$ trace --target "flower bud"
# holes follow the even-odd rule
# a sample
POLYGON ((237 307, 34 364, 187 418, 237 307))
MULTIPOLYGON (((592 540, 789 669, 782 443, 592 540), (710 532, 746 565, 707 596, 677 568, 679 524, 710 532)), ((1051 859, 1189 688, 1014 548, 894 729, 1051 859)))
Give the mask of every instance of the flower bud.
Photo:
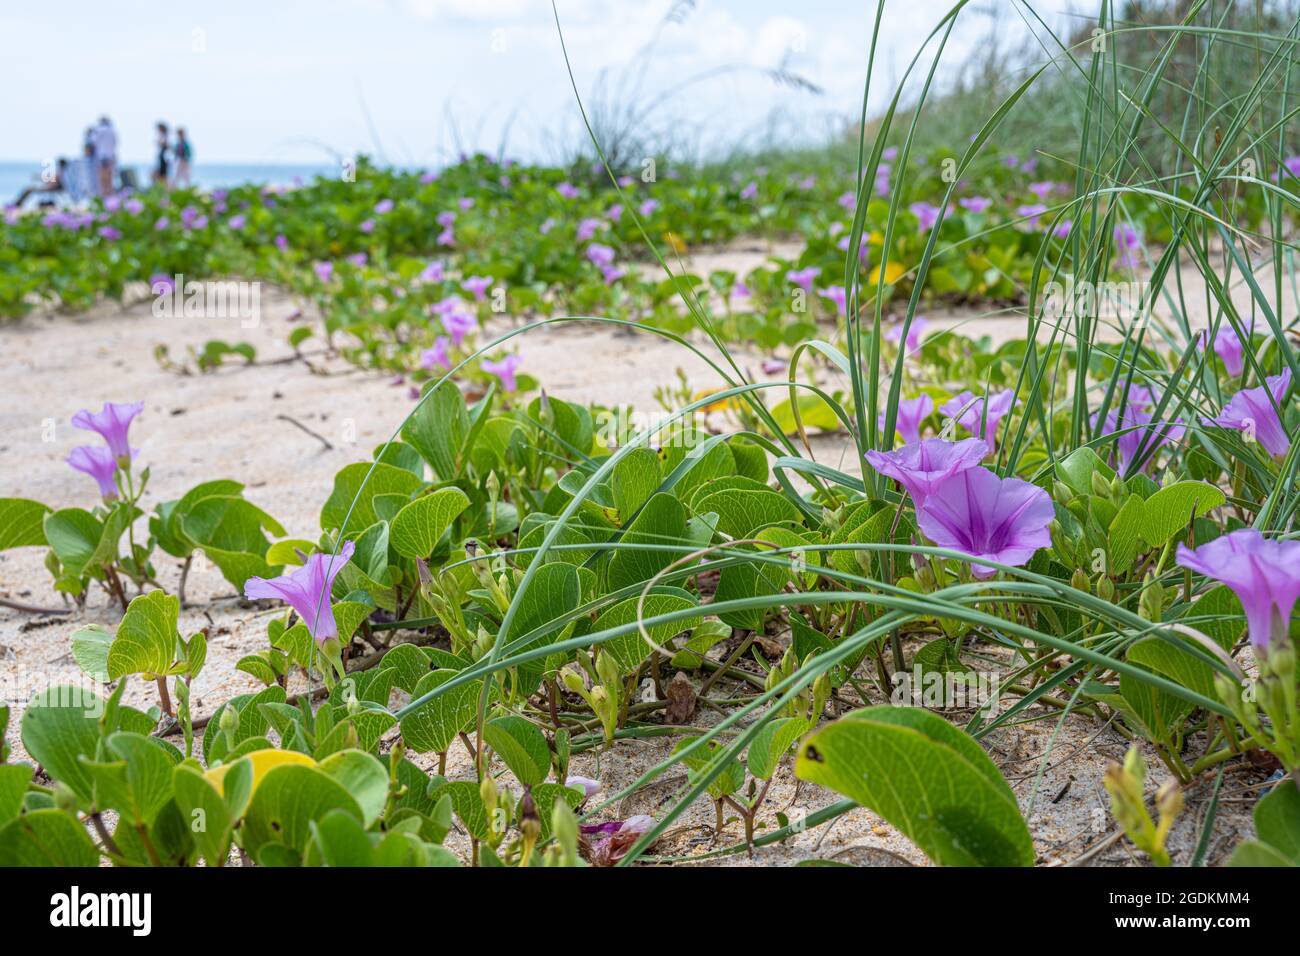
POLYGON ((1108 576, 1102 576, 1097 583, 1096 588, 1096 592, 1098 596, 1108 603, 1113 603, 1115 598, 1116 590, 1114 583, 1108 576))
POLYGON ((1090 591, 1090 582, 1088 574, 1081 568, 1076 568, 1071 578, 1071 586, 1076 590, 1086 593, 1090 591))

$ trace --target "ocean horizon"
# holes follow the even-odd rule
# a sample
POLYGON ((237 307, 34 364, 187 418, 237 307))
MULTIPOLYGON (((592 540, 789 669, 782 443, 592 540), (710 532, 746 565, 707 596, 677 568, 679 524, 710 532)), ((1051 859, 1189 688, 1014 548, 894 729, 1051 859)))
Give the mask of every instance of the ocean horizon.
MULTIPOLYGON (((191 178, 195 186, 209 189, 228 188, 249 183, 278 186, 294 184, 299 181, 308 182, 317 176, 336 177, 341 175, 340 166, 330 163, 198 163, 193 164, 191 178)), ((12 202, 20 192, 39 178, 42 166, 39 161, 0 161, 0 207, 12 202)), ((143 187, 147 187, 150 181, 148 164, 126 163, 125 167, 135 170, 137 182, 143 187)))

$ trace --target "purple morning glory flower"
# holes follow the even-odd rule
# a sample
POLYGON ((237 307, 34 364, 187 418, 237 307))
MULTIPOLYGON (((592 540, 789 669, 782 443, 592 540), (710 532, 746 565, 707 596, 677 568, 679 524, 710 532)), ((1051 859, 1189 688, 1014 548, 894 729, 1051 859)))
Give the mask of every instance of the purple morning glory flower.
POLYGON ((986 211, 992 205, 992 201, 989 197, 978 196, 972 197, 962 198, 958 200, 960 206, 967 211, 978 214, 986 211))
POLYGON ((115 477, 117 468, 117 464, 112 452, 104 446, 80 446, 73 449, 66 460, 67 464, 75 470, 85 473, 96 480, 102 497, 105 501, 115 500, 118 496, 115 477))
POLYGON ((1284 642, 1288 637, 1291 614, 1300 592, 1300 541, 1267 540, 1257 529, 1240 529, 1217 538, 1193 550, 1180 543, 1176 555, 1176 564, 1227 585, 1240 599, 1246 617, 1250 642, 1256 649, 1267 650, 1273 642, 1284 642))
POLYGON ((463 197, 458 200, 458 205, 461 210, 467 210, 471 208, 475 205, 475 200, 471 197, 463 197))
POLYGON ((598 267, 603 269, 612 265, 616 255, 615 251, 609 246, 598 243, 593 243, 586 248, 586 258, 598 267))
POLYGON ((337 628, 330 601, 330 592, 335 578, 353 555, 356 545, 351 541, 346 541, 337 556, 325 553, 317 553, 308 557, 305 565, 287 574, 271 579, 251 576, 245 584, 244 593, 248 599, 270 598, 285 601, 294 609, 306 625, 313 638, 319 643, 337 637, 337 628))
POLYGON ((755 182, 751 182, 741 190, 739 197, 744 200, 750 200, 756 197, 758 192, 758 184, 755 182))
POLYGON ((1242 373, 1244 365, 1243 360, 1243 343, 1232 326, 1224 321, 1220 326, 1213 345, 1215 352, 1222 360, 1228 373, 1231 377, 1239 377, 1242 373))
POLYGON ((566 199, 574 199, 578 197, 580 191, 574 186, 567 182, 562 182, 556 188, 556 192, 566 199))
MULTIPOLYGON (((896 416, 896 429, 902 436, 905 444, 909 445, 920 442, 920 425, 934 410, 933 400, 929 394, 923 394, 913 399, 901 399, 898 404, 896 416)), ((885 416, 881 414, 878 421, 880 428, 884 428, 885 416)))
POLYGON ((643 217, 649 217, 659 208, 660 204, 658 200, 652 198, 644 201, 639 207, 638 212, 643 217))
POLYGON ((467 278, 462 282, 462 288, 474 295, 476 301, 482 301, 488 288, 489 288, 492 282, 492 278, 487 276, 479 276, 475 275, 467 278))
POLYGON ((434 171, 427 171, 421 175, 419 182, 423 185, 428 185, 434 182, 439 178, 439 174, 434 171))
POLYGON ((458 310, 441 312, 441 321, 444 328, 451 337, 454 344, 459 347, 467 335, 477 329, 477 320, 471 315, 458 310))
POLYGON ((814 280, 817 278, 821 271, 819 267, 810 266, 800 270, 792 270, 787 272, 785 276, 786 280, 804 289, 806 292, 811 293, 814 280))
POLYGON ((1035 229, 1039 226, 1039 222, 1041 218, 1048 210, 1046 206, 1042 204, 1027 204, 1019 206, 1016 210, 1017 215, 1026 219, 1025 225, 1031 229, 1035 229))
POLYGON ((139 199, 132 197, 123 204, 126 211, 133 215, 137 215, 144 211, 145 206, 139 199))
POLYGON ((909 205, 909 211, 918 219, 920 231, 930 231, 938 221, 942 209, 927 202, 917 202, 909 205))
POLYGON ((1073 221, 1069 219, 1060 221, 1052 231, 1053 237, 1064 240, 1068 238, 1073 228, 1073 221))
POLYGON ((366 219, 359 224, 359 230, 364 234, 372 234, 376 226, 373 219, 366 219))
POLYGON ((898 154, 898 148, 894 146, 887 146, 882 152, 882 158, 887 161, 891 162, 897 158, 898 154))
POLYGON ((326 261, 318 261, 313 264, 313 269, 318 280, 323 283, 327 283, 331 281, 334 271, 334 266, 332 262, 326 261))
POLYGON ((362 268, 368 263, 368 255, 364 252, 357 252, 346 257, 346 261, 357 268, 362 268))
POLYGON ((592 218, 584 218, 579 223, 576 233, 577 241, 582 242, 588 241, 602 225, 600 220, 592 218))
POLYGON ((282 234, 277 234, 274 240, 275 245, 279 250, 284 251, 288 250, 290 244, 286 236, 282 234))
MULTIPOLYGON (((909 327, 906 342, 906 348, 909 353, 915 351, 920 348, 922 341, 921 337, 929 323, 923 316, 915 315, 909 327)), ((902 338, 903 322, 899 321, 888 328, 885 333, 885 340, 898 343, 902 338)))
POLYGON ((445 211, 438 214, 436 218, 437 224, 445 229, 449 229, 454 225, 456 218, 456 213, 453 211, 445 211))
POLYGON ((1040 200, 1045 200, 1056 188, 1056 184, 1048 180, 1043 182, 1036 182, 1029 184, 1028 189, 1040 200))
POLYGON ((100 412, 93 413, 87 409, 80 410, 71 418, 71 424, 75 427, 96 432, 103 438, 117 463, 124 468, 129 467, 131 456, 128 434, 131 423, 143 410, 145 404, 141 401, 132 403, 119 403, 105 402, 100 412))
MULTIPOLYGON (((1051 544, 1049 526, 1055 516, 1051 497, 1041 488, 1017 478, 1000 478, 987 468, 975 467, 960 472, 939 485, 918 504, 916 511, 918 527, 936 545, 1015 567, 1027 563, 1037 550, 1051 544)), ((996 574, 996 569, 974 562, 971 569, 976 578, 987 578, 996 574)))
POLYGON ((837 285, 822 288, 818 293, 820 296, 829 300, 835 305, 837 316, 844 316, 846 313, 846 293, 844 287, 837 285))
POLYGON ((115 227, 110 225, 106 225, 99 228, 98 235, 107 241, 114 242, 122 239, 122 232, 115 227))
POLYGON ((246 217, 242 214, 237 214, 229 219, 227 223, 228 228, 237 231, 243 229, 246 224, 246 217))
POLYGON ((455 245, 455 235, 454 231, 451 227, 447 227, 436 237, 436 245, 444 247, 451 247, 455 245))
POLYGON ((1138 263, 1136 251, 1140 246, 1140 238, 1136 230, 1127 223, 1120 223, 1115 226, 1113 234, 1116 242, 1119 246, 1120 251, 1117 264, 1125 268, 1136 268, 1138 263))
POLYGON ((766 374, 771 375, 781 373, 788 370, 788 363, 782 360, 774 358, 767 358, 762 361, 761 365, 762 371, 766 374))
POLYGON ((160 273, 152 275, 149 280, 151 292, 155 295, 162 295, 175 291, 176 285, 174 277, 160 273))
POLYGON ((977 467, 989 451, 981 440, 973 438, 955 442, 935 438, 917 442, 888 452, 869 450, 865 454, 868 463, 879 473, 899 482, 918 505, 947 481, 963 471, 977 467))
POLYGON ((433 283, 443 281, 445 277, 445 267, 443 261, 439 260, 434 260, 427 265, 421 272, 419 277, 421 281, 433 283))
POLYGON ((517 387, 516 373, 521 362, 520 356, 516 354, 508 354, 500 361, 485 360, 481 364, 482 370, 497 377, 500 381, 505 391, 514 392, 517 387))
POLYGON ((843 208, 851 212, 856 207, 856 194, 850 191, 842 194, 837 200, 838 204, 843 208))
POLYGON ((165 216, 161 216, 156 221, 154 225, 155 231, 163 231, 167 229, 170 224, 169 218, 165 216))
POLYGON ((435 341, 432 347, 422 352, 419 363, 421 369, 431 369, 436 366, 440 366, 447 370, 451 370, 452 364, 449 353, 449 340, 443 336, 439 336, 435 341))
POLYGON ((619 204, 615 204, 608 209, 605 216, 612 222, 618 222, 620 219, 624 208, 619 204))
POLYGON ((626 270, 620 266, 607 265, 601 267, 602 276, 604 281, 607 285, 611 285, 626 274, 626 270))
POLYGON ((392 211, 395 207, 394 201, 388 198, 386 198, 379 201, 374 208, 374 212, 379 215, 383 215, 392 211))
POLYGON ((1266 385, 1237 392, 1217 418, 1208 420, 1207 424, 1244 431, 1247 441, 1258 440, 1270 454, 1276 457, 1286 454, 1290 446, 1290 440, 1281 422, 1274 402, 1280 409, 1283 398, 1291 383, 1291 369, 1284 369, 1281 375, 1266 377, 1266 385))
POLYGON ((940 407, 940 412, 948 417, 953 418, 970 434, 988 438, 988 446, 991 451, 1000 421, 1011 411, 1015 404, 1015 393, 1009 390, 995 394, 989 399, 987 417, 984 412, 985 400, 967 390, 960 393, 940 407), (986 431, 982 436, 980 432, 981 421, 986 417, 986 431))
MULTIPOLYGON (((1105 424, 1107 436, 1121 431, 1118 441, 1118 464, 1120 473, 1126 473, 1130 464, 1144 444, 1149 448, 1157 448, 1181 440, 1186 430, 1180 421, 1154 421, 1150 412, 1141 406, 1146 403, 1134 399, 1121 419, 1115 410, 1108 412, 1105 424)), ((1142 470, 1146 470, 1154 462, 1154 453, 1144 461, 1142 470)), ((1132 393, 1140 390, 1136 386, 1131 390, 1130 399, 1134 398, 1132 393)))

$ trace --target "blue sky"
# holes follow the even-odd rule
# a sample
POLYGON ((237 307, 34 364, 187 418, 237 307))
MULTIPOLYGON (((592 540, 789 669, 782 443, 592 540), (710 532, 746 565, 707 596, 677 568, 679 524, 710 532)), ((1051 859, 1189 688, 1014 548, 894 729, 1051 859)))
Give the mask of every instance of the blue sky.
MULTIPOLYGON (((362 151, 399 163, 427 165, 453 156, 458 146, 496 151, 504 137, 510 156, 548 160, 581 132, 548 0, 136 0, 65 0, 61 3, 6 3, 0 15, 6 51, 0 62, 0 159, 31 160, 75 152, 83 128, 102 112, 114 117, 126 161, 147 162, 156 119, 188 126, 200 162, 314 162, 362 151)), ((859 108, 874 1, 699 0, 680 23, 665 27, 643 87, 648 93, 712 68, 739 67, 691 88, 664 110, 698 141, 733 142, 757 135, 775 110, 786 118, 783 135, 819 136, 859 108), (778 87, 758 72, 781 63, 825 88, 822 97, 778 87)), ((671 0, 557 0, 580 91, 588 95, 602 70, 617 71, 649 40, 671 5, 671 0)), ((878 86, 882 96, 952 0, 888 0, 878 86)), ((954 61, 987 41, 990 17, 975 9, 965 14, 949 45, 954 61)), ((1020 26, 1012 0, 981 0, 980 7, 1001 9, 1005 31, 1020 26)))

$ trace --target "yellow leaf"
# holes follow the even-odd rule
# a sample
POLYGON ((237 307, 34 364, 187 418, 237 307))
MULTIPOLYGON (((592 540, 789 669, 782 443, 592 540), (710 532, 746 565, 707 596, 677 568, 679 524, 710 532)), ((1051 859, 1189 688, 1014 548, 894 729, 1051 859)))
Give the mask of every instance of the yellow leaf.
MULTIPOLYGON (((273 749, 263 749, 244 755, 252 762, 252 783, 250 792, 255 791, 262 778, 271 770, 279 766, 290 765, 299 765, 316 766, 316 761, 307 755, 296 751, 273 749)), ((223 792, 223 778, 234 762, 230 762, 208 770, 204 776, 218 792, 223 792)))

